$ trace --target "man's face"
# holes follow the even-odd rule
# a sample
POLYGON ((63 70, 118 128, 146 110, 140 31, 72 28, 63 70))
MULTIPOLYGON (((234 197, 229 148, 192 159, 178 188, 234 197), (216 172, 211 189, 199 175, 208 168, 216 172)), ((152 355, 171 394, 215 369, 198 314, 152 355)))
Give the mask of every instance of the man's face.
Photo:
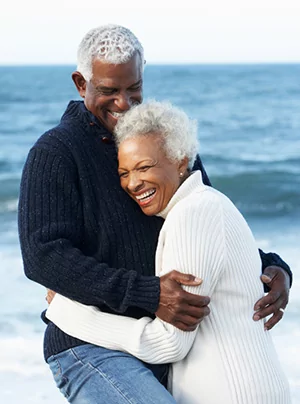
POLYGON ((73 76, 73 79, 81 96, 83 97, 86 108, 95 115, 104 126, 111 132, 112 132, 120 115, 129 110, 134 104, 138 104, 142 102, 142 81, 143 77, 142 72, 142 62, 139 54, 135 54, 127 63, 121 64, 111 64, 95 59, 92 66, 92 71, 93 75, 90 81, 84 81, 83 85, 79 87, 73 76))

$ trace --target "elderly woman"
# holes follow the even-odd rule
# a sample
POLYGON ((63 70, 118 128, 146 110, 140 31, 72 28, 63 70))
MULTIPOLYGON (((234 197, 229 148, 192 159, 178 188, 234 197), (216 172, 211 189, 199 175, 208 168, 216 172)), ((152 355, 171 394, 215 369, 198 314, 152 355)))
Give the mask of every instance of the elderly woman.
POLYGON ((138 320, 100 312, 97 308, 86 306, 56 295, 47 312, 47 317, 65 332, 82 340, 111 349, 129 352, 147 363, 173 363, 169 379, 169 388, 177 403, 188 404, 285 404, 290 403, 289 387, 282 371, 269 333, 265 331, 263 320, 256 322, 252 321, 252 309, 254 304, 263 294, 260 278, 261 262, 254 238, 243 216, 226 196, 214 189, 203 184, 200 171, 191 172, 198 147, 196 123, 188 118, 184 112, 168 104, 153 101, 134 107, 118 122, 115 131, 119 148, 119 175, 123 189, 135 200, 146 215, 159 215, 165 219, 159 238, 156 255, 156 272, 159 277, 177 268, 186 273, 193 271, 195 276, 204 280, 197 288, 185 287, 191 292, 211 296, 211 314, 201 322, 197 330, 190 332, 184 332, 159 319, 142 318, 138 320))

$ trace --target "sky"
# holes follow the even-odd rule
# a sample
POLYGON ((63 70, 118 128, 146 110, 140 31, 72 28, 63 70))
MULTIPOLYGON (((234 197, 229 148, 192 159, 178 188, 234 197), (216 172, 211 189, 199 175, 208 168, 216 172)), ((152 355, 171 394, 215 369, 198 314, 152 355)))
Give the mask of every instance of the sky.
POLYGON ((39 0, 3 0, 1 7, 0 24, 0 65, 23 64, 75 64, 78 44, 88 30, 99 25, 110 23, 121 24, 132 30, 144 46, 146 59, 148 64, 183 63, 257 63, 300 62, 300 0, 124 0, 51 0, 47 2, 39 0))

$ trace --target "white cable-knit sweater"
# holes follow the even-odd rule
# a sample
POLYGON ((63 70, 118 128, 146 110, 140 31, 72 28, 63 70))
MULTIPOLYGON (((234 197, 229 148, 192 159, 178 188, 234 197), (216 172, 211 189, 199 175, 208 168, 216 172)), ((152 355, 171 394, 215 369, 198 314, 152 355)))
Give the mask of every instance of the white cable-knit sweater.
POLYGON ((153 320, 149 318, 134 319, 100 312, 97 308, 80 304, 59 295, 55 296, 47 311, 47 317, 66 333, 85 341, 111 349, 125 351, 149 363, 172 363, 169 380, 170 390, 179 404, 289 404, 290 400, 288 384, 280 366, 269 332, 264 331, 264 321, 254 322, 252 319, 254 303, 264 294, 260 279, 261 263, 257 247, 252 234, 245 220, 233 204, 226 196, 214 189, 203 185, 200 172, 194 172, 179 188, 161 215, 165 220, 159 238, 156 256, 156 273, 160 276, 174 269, 187 273, 191 273, 204 280, 200 287, 185 287, 189 292, 211 296, 210 315, 203 320, 195 332, 184 332, 157 318, 153 320))

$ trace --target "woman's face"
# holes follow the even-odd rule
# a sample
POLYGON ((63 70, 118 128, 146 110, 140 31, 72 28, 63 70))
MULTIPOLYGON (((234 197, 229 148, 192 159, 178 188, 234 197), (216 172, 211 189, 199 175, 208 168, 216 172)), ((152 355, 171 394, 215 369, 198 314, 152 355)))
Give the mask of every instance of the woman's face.
POLYGON ((150 216, 158 213, 164 209, 179 186, 181 182, 180 172, 185 173, 187 166, 187 162, 175 163, 169 160, 165 154, 160 135, 153 133, 148 135, 126 140, 120 144, 118 156, 119 162, 119 173, 122 188, 137 202, 145 214, 150 216))

